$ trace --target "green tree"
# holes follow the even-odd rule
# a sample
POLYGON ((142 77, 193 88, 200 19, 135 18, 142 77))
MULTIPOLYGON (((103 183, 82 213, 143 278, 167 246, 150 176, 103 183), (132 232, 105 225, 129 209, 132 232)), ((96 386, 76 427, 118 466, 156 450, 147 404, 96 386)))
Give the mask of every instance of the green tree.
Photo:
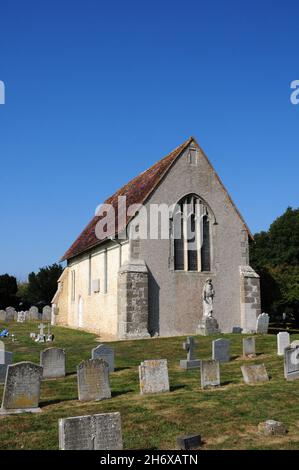
POLYGON ((17 281, 15 277, 8 274, 3 274, 5 275, 0 275, 0 309, 4 309, 9 306, 16 307, 18 303, 18 300, 16 296, 17 290, 18 290, 17 281))
POLYGON ((255 240, 250 245, 250 261, 253 268, 260 274, 261 284, 262 309, 270 313, 281 313, 284 311, 293 315, 297 323, 299 323, 299 209, 293 209, 289 206, 284 214, 276 219, 271 225, 267 232, 263 231, 255 235, 255 240))
POLYGON ((45 306, 50 304, 53 297, 57 289, 57 282, 62 273, 63 269, 61 265, 55 263, 55 264, 41 268, 37 274, 33 272, 29 274, 28 279, 28 285, 26 295, 26 301, 31 305, 35 305, 41 307, 45 306))

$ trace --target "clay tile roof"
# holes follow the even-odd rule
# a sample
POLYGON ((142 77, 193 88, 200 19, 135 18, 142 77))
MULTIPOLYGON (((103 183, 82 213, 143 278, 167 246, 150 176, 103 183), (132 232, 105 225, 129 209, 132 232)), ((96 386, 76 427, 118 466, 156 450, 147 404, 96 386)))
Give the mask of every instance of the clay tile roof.
MULTIPOLYGON (((119 223, 122 219, 118 213, 118 196, 126 196, 126 206, 128 207, 133 204, 141 204, 145 202, 178 157, 191 142, 194 139, 191 137, 161 160, 156 163, 146 171, 137 176, 107 199, 104 204, 111 204, 115 211, 115 232, 111 233, 107 233, 107 238, 114 235, 125 228, 119 223)), ((95 215, 90 222, 64 255, 60 261, 67 260, 74 257, 103 242, 105 240, 99 240, 96 236, 95 229, 100 217, 95 215)), ((126 221, 125 226, 129 222, 130 217, 126 216, 126 221)))

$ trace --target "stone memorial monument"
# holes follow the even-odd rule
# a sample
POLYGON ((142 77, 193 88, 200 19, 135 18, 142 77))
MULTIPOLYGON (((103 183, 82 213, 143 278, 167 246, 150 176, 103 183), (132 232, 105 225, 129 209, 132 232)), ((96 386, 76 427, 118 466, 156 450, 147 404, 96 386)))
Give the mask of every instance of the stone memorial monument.
POLYGON ((169 391, 169 386, 168 367, 166 359, 162 359, 158 360, 146 360, 139 366, 140 394, 160 393, 169 391))
POLYGON ((109 367, 109 372, 114 372, 115 369, 114 364, 115 358, 114 349, 111 348, 102 344, 101 344, 96 347, 92 349, 91 353, 92 359, 102 359, 107 362, 107 363, 109 367))
POLYGON ((39 407, 40 390, 43 368, 31 362, 21 362, 13 365, 9 365, 7 371, 5 383, 1 411, 0 409, 0 414, 12 414, 26 412, 32 412, 32 413, 41 411, 39 407))
POLYGON ((197 334, 205 336, 220 333, 219 326, 217 320, 213 316, 213 310, 215 291, 211 279, 207 279, 204 285, 202 296, 203 304, 203 317, 197 329, 197 334))
POLYGON ((123 448, 121 424, 121 417, 119 412, 112 413, 104 413, 92 415, 64 418, 59 420, 59 450, 122 450, 123 448))
POLYGON ((40 364, 43 368, 43 377, 44 379, 64 377, 66 372, 66 354, 64 349, 52 347, 53 348, 48 348, 40 352, 40 364))
POLYGON ((102 359, 89 359, 81 362, 77 367, 78 394, 80 401, 99 401, 105 399, 111 398, 111 392, 109 382, 109 365, 102 359))
POLYGON ((200 361, 199 359, 195 359, 195 345, 196 345, 195 341, 193 337, 187 337, 186 341, 183 344, 183 349, 188 352, 187 353, 187 359, 183 360, 180 360, 180 367, 186 370, 191 369, 195 369, 200 368, 200 361))

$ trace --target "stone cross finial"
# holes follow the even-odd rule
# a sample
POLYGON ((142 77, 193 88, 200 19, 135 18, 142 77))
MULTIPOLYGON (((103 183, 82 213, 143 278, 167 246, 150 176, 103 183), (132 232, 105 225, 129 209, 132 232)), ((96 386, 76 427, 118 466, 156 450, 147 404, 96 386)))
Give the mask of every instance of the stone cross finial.
POLYGON ((187 337, 186 341, 183 344, 183 349, 187 351, 187 360, 190 361, 194 359, 194 358, 195 341, 193 337, 187 337))

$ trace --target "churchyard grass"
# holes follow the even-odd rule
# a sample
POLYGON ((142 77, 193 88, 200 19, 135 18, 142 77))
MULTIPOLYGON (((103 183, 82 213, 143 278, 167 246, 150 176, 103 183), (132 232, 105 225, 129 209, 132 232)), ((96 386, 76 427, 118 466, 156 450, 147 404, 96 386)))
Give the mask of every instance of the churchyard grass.
MULTIPOLYGON (((41 344, 35 343, 29 337, 30 331, 37 331, 38 322, 2 324, 15 334, 18 342, 12 343, 9 338, 5 339, 6 351, 13 351, 13 362, 30 361, 39 364, 40 351, 51 346, 65 348, 67 357, 66 377, 42 381, 40 405, 43 413, 0 417, 0 449, 58 449, 58 418, 106 412, 121 411, 124 449, 175 449, 177 436, 200 433, 204 442, 203 449, 299 449, 299 381, 287 382, 284 378, 282 357, 277 356, 276 335, 256 336, 256 358, 242 359, 242 335, 237 334, 196 337, 197 342, 196 357, 203 359, 211 358, 212 351, 211 342, 218 337, 224 337, 231 340, 231 362, 220 364, 221 378, 221 387, 210 390, 201 390, 199 370, 182 371, 178 362, 187 356, 181 345, 187 337, 115 342, 106 343, 115 349, 115 372, 110 375, 112 398, 98 402, 78 402, 76 367, 82 360, 91 358, 91 349, 99 344, 96 335, 61 327, 52 327, 56 342, 41 344), (147 359, 167 359, 169 368, 170 392, 152 395, 140 395, 138 372, 139 363, 147 359), (240 368, 243 363, 249 364, 264 363, 270 378, 270 382, 251 385, 244 384, 240 368), (285 423, 289 431, 286 436, 272 437, 260 436, 257 432, 258 423, 268 419, 274 419, 285 423)), ((292 340, 299 339, 299 334, 292 334, 292 340)), ((3 384, 0 390, 2 398, 3 384)))

